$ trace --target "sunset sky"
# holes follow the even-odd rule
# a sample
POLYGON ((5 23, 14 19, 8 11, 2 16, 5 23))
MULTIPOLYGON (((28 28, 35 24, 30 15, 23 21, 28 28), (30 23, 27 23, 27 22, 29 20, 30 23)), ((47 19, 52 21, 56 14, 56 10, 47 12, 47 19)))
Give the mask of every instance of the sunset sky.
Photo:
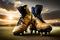
MULTIPOLYGON (((10 20, 12 22, 12 21, 15 18, 16 19, 17 18, 17 20, 19 19, 20 16, 22 15, 19 13, 19 11, 17 10, 17 7, 19 7, 19 6, 27 4, 29 6, 29 8, 31 10, 31 7, 34 6, 37 4, 43 5, 43 10, 42 13, 49 13, 53 11, 59 10, 60 11, 60 1, 59 0, 0 0, 0 15, 6 15, 8 18, 3 20, 3 19, 1 19, 1 17, 0 17, 0 22, 1 22, 1 20, 5 22, 5 21, 10 20)), ((18 22, 16 20, 14 22, 18 22)), ((57 13, 53 14, 56 15, 57 13)), ((59 13, 57 16, 60 15, 59 13)), ((60 16, 59 17, 60 18, 60 16)), ((50 19, 50 20, 52 20, 50 19)), ((59 12, 60 13, 60 12, 59 12)), ((56 20, 56 19, 55 19, 56 20)), ((54 21, 54 20, 53 20, 54 21)), ((58 22, 59 22, 59 21, 58 22)), ((0 24, 1 24, 1 23, 0 24)))

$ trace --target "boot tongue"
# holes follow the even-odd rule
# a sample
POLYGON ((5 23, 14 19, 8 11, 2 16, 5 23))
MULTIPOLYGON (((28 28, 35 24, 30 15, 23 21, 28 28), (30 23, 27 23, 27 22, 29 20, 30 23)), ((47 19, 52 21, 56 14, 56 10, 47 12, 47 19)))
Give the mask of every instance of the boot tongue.
POLYGON ((22 16, 23 19, 25 17, 27 13, 26 12, 26 8, 25 10, 26 5, 22 6, 21 6, 17 8, 21 14, 22 16))
POLYGON ((41 12, 43 8, 43 6, 41 5, 36 5, 35 8, 35 12, 37 15, 38 20, 39 19, 44 23, 45 23, 42 18, 41 12))
POLYGON ((35 7, 36 9, 35 10, 37 15, 41 15, 41 10, 42 12, 43 6, 41 5, 36 5, 35 7))

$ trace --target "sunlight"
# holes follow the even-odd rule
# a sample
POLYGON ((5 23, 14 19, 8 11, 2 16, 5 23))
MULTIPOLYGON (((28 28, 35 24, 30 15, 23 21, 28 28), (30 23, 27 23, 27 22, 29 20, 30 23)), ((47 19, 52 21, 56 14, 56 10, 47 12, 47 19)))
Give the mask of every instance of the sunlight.
POLYGON ((44 8, 43 7, 42 13, 47 13, 49 10, 50 9, 44 8))
POLYGON ((8 14, 8 19, 11 20, 13 19, 13 15, 12 14, 8 14))
POLYGON ((14 20, 12 19, 17 18, 21 16, 21 14, 17 11, 8 11, 8 14, 7 15, 9 20, 14 20))

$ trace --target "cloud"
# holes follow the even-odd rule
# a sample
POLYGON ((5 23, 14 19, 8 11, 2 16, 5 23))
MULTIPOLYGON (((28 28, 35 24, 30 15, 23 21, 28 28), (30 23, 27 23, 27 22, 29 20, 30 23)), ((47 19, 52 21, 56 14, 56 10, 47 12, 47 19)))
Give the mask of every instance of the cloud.
POLYGON ((5 15, 0 15, 0 19, 4 19, 8 17, 5 15))
POLYGON ((16 10, 14 6, 14 3, 12 3, 8 1, 6 1, 0 0, 0 8, 2 8, 8 10, 16 10))
POLYGON ((17 6, 21 4, 21 2, 16 0, 0 0, 0 8, 1 8, 5 9, 9 11, 10 10, 14 10, 15 11, 17 6))
POLYGON ((22 3, 21 1, 14 1, 14 5, 15 7, 19 7, 22 3))
POLYGON ((14 0, 0 0, 0 15, 9 15, 7 16, 11 15, 9 16, 13 15, 15 17, 20 17, 20 14, 16 7, 17 5, 21 3, 17 3, 20 1, 14 0), (15 6, 15 5, 16 5, 16 6, 15 6))
POLYGON ((18 10, 14 11, 9 11, 5 9, 1 8, 0 9, 0 15, 12 16, 15 17, 20 17, 21 14, 20 14, 18 10))
POLYGON ((0 25, 12 24, 16 24, 18 19, 19 19, 20 15, 20 14, 18 10, 14 11, 9 11, 5 9, 1 8, 0 9, 0 25))
POLYGON ((44 13, 42 14, 44 19, 46 20, 55 19, 60 19, 60 10, 56 10, 48 13, 44 13))

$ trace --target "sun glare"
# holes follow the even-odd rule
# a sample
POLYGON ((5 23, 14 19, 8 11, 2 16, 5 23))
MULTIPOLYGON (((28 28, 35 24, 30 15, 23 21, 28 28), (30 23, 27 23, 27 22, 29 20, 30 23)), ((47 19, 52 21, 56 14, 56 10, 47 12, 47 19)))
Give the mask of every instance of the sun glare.
POLYGON ((20 17, 20 13, 17 11, 9 11, 7 15, 9 20, 13 20, 16 16, 16 18, 20 17))
POLYGON ((12 14, 8 14, 8 19, 11 20, 13 19, 13 15, 12 14))

